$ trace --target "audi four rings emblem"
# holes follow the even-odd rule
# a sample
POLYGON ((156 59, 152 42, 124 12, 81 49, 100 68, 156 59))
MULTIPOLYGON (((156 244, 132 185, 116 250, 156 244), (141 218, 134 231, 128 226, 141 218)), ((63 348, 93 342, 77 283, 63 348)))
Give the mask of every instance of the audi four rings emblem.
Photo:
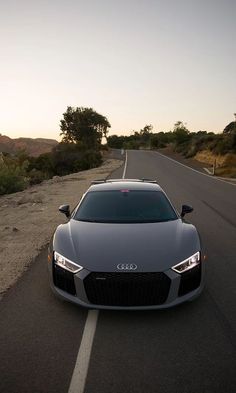
POLYGON ((135 264, 131 264, 121 263, 117 265, 117 269, 120 270, 135 270, 137 269, 137 265, 135 264))

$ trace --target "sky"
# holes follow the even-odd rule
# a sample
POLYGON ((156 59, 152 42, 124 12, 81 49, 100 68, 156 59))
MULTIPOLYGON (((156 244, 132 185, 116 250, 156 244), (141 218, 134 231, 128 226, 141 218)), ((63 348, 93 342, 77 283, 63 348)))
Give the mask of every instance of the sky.
POLYGON ((170 131, 178 120, 185 122, 190 131, 206 130, 220 133, 228 123, 234 120, 233 114, 236 110, 236 0, 45 0, 0 0, 0 133, 12 137, 42 137, 60 140, 60 123, 67 106, 80 107, 90 107, 108 118, 111 125, 109 134, 130 135, 134 130, 138 131, 147 124, 153 124, 153 132, 170 131))

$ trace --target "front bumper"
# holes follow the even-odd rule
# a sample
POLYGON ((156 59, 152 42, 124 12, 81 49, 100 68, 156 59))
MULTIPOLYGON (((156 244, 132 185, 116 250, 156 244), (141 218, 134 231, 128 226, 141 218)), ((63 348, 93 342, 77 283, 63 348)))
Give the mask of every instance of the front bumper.
POLYGON ((185 273, 179 274, 170 269, 162 273, 101 273, 91 272, 85 269, 75 274, 67 272, 63 269, 55 266, 52 261, 49 265, 50 280, 51 286, 55 294, 64 299, 85 307, 95 309, 139 310, 146 309, 162 309, 174 306, 184 302, 192 300, 200 295, 204 286, 205 264, 201 262, 199 266, 185 273), (157 281, 155 290, 155 278, 157 281))

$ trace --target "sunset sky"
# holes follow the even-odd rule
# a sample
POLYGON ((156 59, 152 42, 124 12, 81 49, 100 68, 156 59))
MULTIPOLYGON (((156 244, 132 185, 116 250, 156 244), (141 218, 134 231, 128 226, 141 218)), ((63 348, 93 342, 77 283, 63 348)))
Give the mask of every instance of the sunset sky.
POLYGON ((98 112, 107 117, 111 124, 110 134, 130 134, 132 130, 139 130, 147 124, 153 124, 155 132, 169 131, 177 120, 185 122, 191 131, 203 130, 221 132, 226 125, 234 119, 233 114, 236 110, 236 0, 52 0, 0 0, 0 133, 13 137, 21 136, 54 138, 59 140, 59 121, 68 106, 92 107, 98 112))

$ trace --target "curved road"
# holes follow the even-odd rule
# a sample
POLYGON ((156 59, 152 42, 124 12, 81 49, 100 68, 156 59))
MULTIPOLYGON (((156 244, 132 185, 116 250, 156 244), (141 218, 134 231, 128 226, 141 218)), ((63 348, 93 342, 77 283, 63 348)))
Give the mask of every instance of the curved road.
MULTIPOLYGON (((125 392, 170 393, 221 393, 234 392, 236 384, 236 186, 199 173, 155 152, 141 151, 129 151, 125 178, 155 178, 164 189, 179 211, 183 203, 194 205, 194 212, 187 218, 199 229, 207 256, 207 269, 206 288, 199 299, 172 309, 161 311, 130 312, 126 311, 100 311, 95 334, 84 392, 89 393, 121 393, 125 392)), ((0 303, 0 393, 35 393, 68 392, 87 316, 86 310, 59 300, 51 293, 48 285, 46 259, 45 249, 19 281, 4 297, 0 303)), ((122 168, 111 174, 113 178, 122 177, 122 168)))

